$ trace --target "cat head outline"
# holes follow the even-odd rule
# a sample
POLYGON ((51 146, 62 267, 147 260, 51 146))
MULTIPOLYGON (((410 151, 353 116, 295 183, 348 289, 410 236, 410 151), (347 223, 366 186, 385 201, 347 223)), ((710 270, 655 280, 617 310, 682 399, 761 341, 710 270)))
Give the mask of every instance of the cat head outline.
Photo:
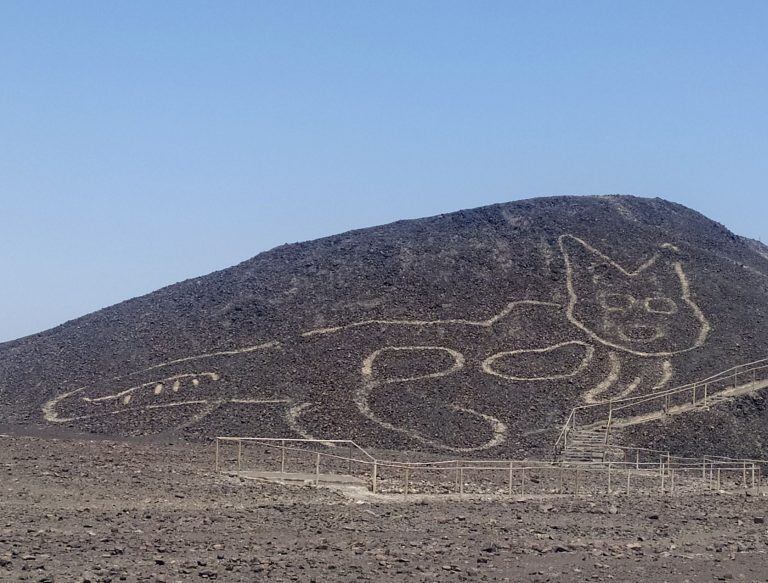
POLYGON ((562 235, 558 240, 566 268, 568 300, 566 311, 569 321, 597 341, 611 348, 643 357, 669 356, 699 348, 706 342, 710 329, 710 324, 690 294, 690 285, 682 265, 675 255, 677 249, 670 244, 662 244, 659 251, 633 271, 629 271, 581 239, 572 235, 562 235))

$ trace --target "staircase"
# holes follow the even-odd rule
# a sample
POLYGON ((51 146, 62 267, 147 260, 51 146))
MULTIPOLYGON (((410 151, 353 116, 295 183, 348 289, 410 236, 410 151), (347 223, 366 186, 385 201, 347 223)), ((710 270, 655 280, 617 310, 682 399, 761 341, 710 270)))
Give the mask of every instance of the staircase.
POLYGON ((554 457, 566 463, 578 463, 616 461, 624 457, 624 449, 610 446, 617 431, 630 426, 642 424, 696 411, 706 410, 744 395, 755 394, 768 388, 768 357, 761 360, 737 366, 702 380, 672 389, 637 397, 632 397, 596 404, 575 407, 566 421, 554 447, 554 457), (584 425, 577 426, 577 417, 583 424, 585 415, 588 420, 584 425))
POLYGON ((600 462, 604 461, 604 456, 606 449, 606 439, 607 423, 599 423, 570 431, 566 444, 561 454, 562 462, 569 463, 600 462))

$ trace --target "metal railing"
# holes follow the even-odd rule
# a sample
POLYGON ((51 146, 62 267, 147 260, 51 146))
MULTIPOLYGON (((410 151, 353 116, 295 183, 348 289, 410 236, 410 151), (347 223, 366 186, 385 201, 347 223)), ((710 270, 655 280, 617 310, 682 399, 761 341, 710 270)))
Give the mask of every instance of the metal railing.
POLYGON ((603 403, 578 406, 572 409, 559 434, 554 446, 555 457, 567 448, 570 435, 580 427, 584 429, 601 429, 605 431, 605 444, 608 444, 611 426, 619 427, 657 418, 664 415, 677 414, 700 408, 705 408, 729 398, 758 389, 768 387, 768 357, 754 362, 739 365, 698 381, 650 394, 613 400, 603 403))
POLYGON ((624 459, 571 465, 555 462, 528 460, 481 460, 461 459, 418 461, 385 460, 377 458, 350 440, 323 440, 237 437, 218 437, 216 441, 216 471, 247 478, 269 477, 290 479, 295 477, 318 485, 334 473, 354 478, 357 484, 372 494, 391 495, 446 495, 491 497, 659 493, 676 494, 714 490, 750 489, 760 494, 764 467, 768 467, 768 461, 734 459, 712 456, 704 458, 686 458, 655 450, 639 448, 617 448, 629 453, 624 459))

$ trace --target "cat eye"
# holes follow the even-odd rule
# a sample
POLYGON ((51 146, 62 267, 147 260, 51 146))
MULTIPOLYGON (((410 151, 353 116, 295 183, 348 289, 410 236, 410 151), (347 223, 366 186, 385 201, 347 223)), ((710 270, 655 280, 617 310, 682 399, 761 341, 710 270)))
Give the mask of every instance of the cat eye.
POLYGON ((676 303, 672 299, 665 297, 654 297, 648 298, 644 301, 646 311, 650 313, 663 314, 669 315, 676 313, 678 308, 676 303))
POLYGON ((635 304, 636 300, 632 295, 615 293, 604 294, 601 299, 604 308, 611 310, 621 311, 629 309, 635 304))

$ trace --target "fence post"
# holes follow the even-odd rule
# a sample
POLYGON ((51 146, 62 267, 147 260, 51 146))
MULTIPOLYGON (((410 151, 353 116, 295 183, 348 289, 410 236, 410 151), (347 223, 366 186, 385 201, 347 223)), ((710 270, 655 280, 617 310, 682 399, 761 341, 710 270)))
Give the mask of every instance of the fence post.
POLYGON ((631 471, 631 467, 628 467, 627 470, 626 490, 627 495, 631 494, 630 493, 630 481, 631 471))
POLYGON ((242 439, 238 439, 238 477, 241 473, 242 459, 242 439))
POLYGON ((743 482, 743 486, 746 490, 747 486, 747 479, 746 462, 743 462, 742 474, 743 482))
POLYGON ((281 439, 281 473, 285 473, 286 455, 285 442, 284 438, 282 441, 281 439))
POLYGON ((215 468, 217 473, 221 472, 220 471, 220 464, 219 443, 219 438, 217 437, 215 441, 215 468))
POLYGON ((639 470, 639 464, 640 452, 639 448, 636 452, 636 469, 639 470))
POLYGON ((348 474, 351 475, 352 473, 352 446, 350 443, 348 446, 348 474))
POLYGON ((464 491, 464 482, 463 467, 459 467, 459 475, 460 495, 462 495, 463 497, 464 491))
POLYGON ((525 468, 522 469, 521 482, 521 495, 525 496, 525 484, 526 472, 525 468))
POLYGON ((670 477, 670 494, 674 495, 675 487, 675 470, 673 469, 669 469, 670 477))
POLYGON ((695 407, 696 401, 696 385, 694 384, 692 388, 692 405, 694 405, 695 407))
POLYGON ((751 469, 751 475, 752 489, 755 490, 755 464, 756 463, 752 462, 751 469))
POLYGON ((320 467, 320 453, 318 452, 316 453, 315 474, 315 483, 316 487, 319 483, 320 467))
POLYGON ((373 461, 372 476, 372 493, 375 494, 377 493, 377 473, 378 469, 377 462, 376 460, 373 461))
POLYGON ((718 491, 721 490, 721 470, 722 469, 718 468, 717 473, 717 489, 718 491))
POLYGON ((455 491, 459 489, 459 477, 460 473, 459 468, 459 462, 457 459, 455 462, 454 480, 455 484, 455 491))
POLYGON ((660 480, 660 490, 661 494, 664 494, 665 490, 665 484, 664 465, 663 456, 660 456, 659 466, 660 480))
POLYGON ((512 497, 513 485, 513 463, 511 460, 509 463, 508 488, 508 495, 512 497))
POLYGON ((705 383, 704 388, 704 407, 708 407, 708 383, 705 383))
POLYGON ((610 495, 611 493, 611 487, 612 469, 612 465, 609 461, 608 466, 608 471, 607 490, 607 494, 610 495))
POLYGON ((405 469, 405 484, 404 495, 408 497, 409 491, 409 469, 407 466, 405 469))

